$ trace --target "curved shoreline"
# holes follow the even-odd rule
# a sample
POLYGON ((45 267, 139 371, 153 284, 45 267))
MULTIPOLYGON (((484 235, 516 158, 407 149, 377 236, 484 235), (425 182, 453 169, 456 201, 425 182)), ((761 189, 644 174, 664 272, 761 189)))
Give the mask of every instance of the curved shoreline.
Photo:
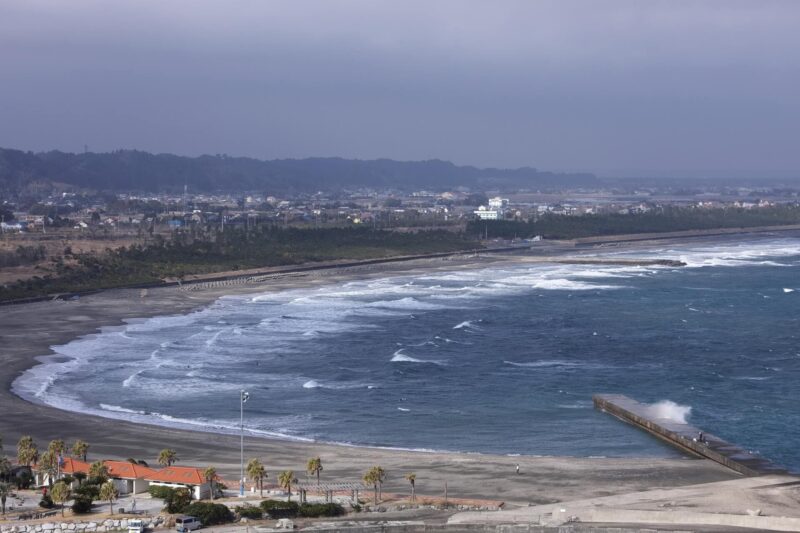
MULTIPOLYGON (((27 369, 11 383, 11 392, 29 403, 82 415, 175 429, 213 434, 240 435, 238 425, 225 420, 211 420, 186 418, 162 412, 162 408, 152 411, 137 410, 124 403, 118 403, 111 397, 103 399, 104 403, 90 402, 59 393, 70 392, 62 388, 53 395, 48 392, 54 380, 58 381, 62 375, 74 375, 82 369, 92 372, 94 366, 73 349, 62 353, 59 345, 50 345, 51 355, 36 356, 38 363, 27 369)), ((466 269, 484 268, 490 265, 553 265, 557 264, 638 267, 676 267, 687 266, 685 262, 666 259, 655 259, 569 256, 491 255, 480 261, 472 258, 460 265, 466 269)), ((77 341, 90 340, 97 335, 102 336, 121 334, 129 324, 146 323, 152 319, 189 317, 195 312, 207 310, 222 298, 242 294, 258 294, 268 290, 285 291, 307 286, 293 276, 289 278, 270 276, 271 286, 265 286, 256 280, 246 279, 249 286, 239 291, 226 290, 223 294, 214 296, 205 303, 189 311, 141 316, 118 325, 101 325, 99 331, 83 334, 68 342, 67 346, 77 341)), ((398 446, 390 441, 372 441, 328 440, 254 428, 244 428, 245 434, 251 437, 349 447, 444 453, 475 453, 499 455, 519 454, 520 450, 466 450, 455 447, 414 447, 398 446)), ((382 277, 434 271, 454 272, 460 270, 450 256, 448 265, 431 265, 429 257, 424 260, 428 263, 412 270, 381 269, 371 275, 382 277)), ((356 264, 339 270, 337 275, 325 280, 325 285, 337 285, 347 280, 362 279, 363 264, 356 264)), ((633 457, 664 457, 664 452, 646 450, 637 455, 613 455, 620 458, 633 457)), ((182 288, 188 291, 203 291, 211 287, 224 287, 228 289, 230 285, 193 285, 182 288)), ((330 266, 323 266, 316 274, 324 276, 332 272, 330 266)), ((598 284, 598 290, 613 288, 598 284)), ((542 456, 534 450, 533 455, 542 456)))
MULTIPOLYGON (((110 290, 73 301, 49 301, 6 307, 0 321, 3 349, 0 359, 4 367, 0 374, 0 405, 5 414, 0 420, 0 429, 9 455, 13 454, 12 446, 22 434, 32 434, 41 445, 56 437, 71 441, 81 438, 93 444, 91 456, 134 457, 151 461, 162 447, 174 447, 185 464, 213 464, 233 477, 238 468, 238 436, 156 426, 75 413, 25 401, 11 392, 11 384, 23 372, 36 364, 35 357, 47 354, 50 346, 67 343, 77 337, 95 333, 102 327, 124 325, 125 320, 186 313, 202 308, 222 296, 310 285, 426 269, 447 269, 473 268, 514 258, 487 256, 460 261, 420 261, 356 272, 329 272, 323 277, 311 274, 302 278, 249 286, 210 288, 190 292, 171 288, 150 289, 145 296, 135 289, 110 290)), ((604 476, 612 476, 620 491, 640 490, 656 483, 667 486, 731 479, 732 473, 706 462, 684 459, 625 458, 615 459, 485 455, 469 453, 404 450, 303 442, 261 437, 247 440, 246 455, 264 457, 270 469, 302 469, 307 457, 320 454, 326 462, 326 473, 345 479, 357 479, 370 464, 381 464, 390 471, 417 471, 437 484, 435 492, 448 480, 452 496, 489 497, 506 492, 509 500, 528 501, 530 488, 523 479, 506 479, 496 472, 512 471, 516 462, 526 470, 551 479, 538 479, 537 483, 557 500, 608 491, 604 476)), ((389 490, 404 490, 405 484, 400 478, 387 484, 389 490)))

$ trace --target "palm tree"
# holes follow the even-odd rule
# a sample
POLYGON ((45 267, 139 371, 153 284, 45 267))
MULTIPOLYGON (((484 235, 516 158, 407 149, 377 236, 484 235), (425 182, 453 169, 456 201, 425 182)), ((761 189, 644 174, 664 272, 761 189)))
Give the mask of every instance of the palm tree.
POLYGON ((204 471, 204 476, 205 480, 209 483, 211 500, 214 500, 214 482, 217 477, 217 472, 214 467, 208 466, 204 471))
POLYGON ((99 494, 99 498, 109 502, 110 512, 113 516, 113 502, 118 496, 118 492, 114 485, 112 481, 107 481, 101 486, 99 494))
POLYGON ((89 447, 88 443, 84 441, 79 439, 73 445, 71 449, 73 456, 80 458, 82 461, 86 462, 89 447))
POLYGON ((64 441, 60 439, 56 439, 49 442, 48 451, 52 452, 56 456, 63 454, 66 449, 66 446, 64 441))
POLYGON ((52 487, 58 468, 58 457, 50 449, 42 454, 37 463, 37 470, 42 474, 48 478, 48 485, 52 487))
POLYGON ((317 458, 312 458, 308 460, 307 467, 307 472, 312 475, 316 475, 317 479, 317 484, 319 487, 320 481, 320 473, 323 469, 320 457, 315 457, 317 458))
POLYGON ((414 502, 416 501, 415 488, 416 474, 414 473, 408 473, 405 477, 406 480, 408 480, 411 486, 411 501, 414 502))
POLYGON ((11 492, 11 485, 8 483, 0 482, 0 508, 2 511, 2 515, 5 515, 5 508, 6 500, 8 496, 11 492))
POLYGON ((292 484, 297 481, 294 475, 293 471, 289 470, 288 471, 284 471, 279 474, 278 481, 280 487, 286 489, 288 493, 288 501, 291 501, 291 490, 292 484))
POLYGON ((263 480, 268 476, 264 465, 256 458, 252 458, 247 465, 246 470, 248 477, 258 484, 261 497, 263 497, 263 480))
POLYGON ((70 499, 71 492, 69 486, 64 481, 60 481, 53 486, 50 494, 53 501, 61 505, 61 510, 62 518, 64 515, 64 503, 70 499))
POLYGON ((168 467, 178 461, 177 453, 171 449, 163 449, 159 454, 157 461, 161 466, 166 466, 168 467))
POLYGON ((109 476, 108 468, 106 466, 102 461, 96 461, 90 465, 89 472, 89 476, 96 479, 101 480, 107 480, 109 476))
POLYGON ((11 464, 7 457, 3 456, 0 456, 0 479, 5 480, 9 475, 11 471, 11 464))
POLYGON ((39 456, 37 447, 31 436, 24 436, 20 438, 17 447, 17 454, 18 463, 22 465, 29 466, 37 461, 39 456))
POLYGON ((374 466, 367 471, 363 477, 363 480, 367 483, 373 485, 374 493, 374 502, 376 506, 379 498, 379 486, 382 493, 382 484, 385 479, 386 475, 385 471, 379 466, 374 466))

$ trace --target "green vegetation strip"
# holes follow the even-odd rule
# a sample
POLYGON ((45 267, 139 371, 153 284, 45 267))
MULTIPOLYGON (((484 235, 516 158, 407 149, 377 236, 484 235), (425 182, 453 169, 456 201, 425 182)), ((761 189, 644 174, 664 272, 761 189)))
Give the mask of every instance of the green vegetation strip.
POLYGON ((339 260, 366 260, 411 255, 446 253, 476 249, 477 243, 461 234, 441 230, 403 233, 363 228, 340 228, 304 229, 267 226, 248 230, 234 228, 212 233, 193 232, 178 233, 168 240, 158 237, 152 243, 107 251, 102 254, 73 254, 65 258, 58 258, 53 265, 55 273, 18 282, 0 288, 0 301, 40 297, 49 294, 90 292, 104 289, 158 284, 167 278, 181 278, 191 275, 339 260))
POLYGON ((662 233, 692 230, 707 230, 800 224, 800 205, 784 205, 750 209, 736 208, 694 208, 666 207, 639 214, 608 214, 573 216, 565 215, 546 215, 534 221, 471 221, 467 227, 467 235, 509 239, 540 236, 546 239, 570 239, 643 233, 662 233))

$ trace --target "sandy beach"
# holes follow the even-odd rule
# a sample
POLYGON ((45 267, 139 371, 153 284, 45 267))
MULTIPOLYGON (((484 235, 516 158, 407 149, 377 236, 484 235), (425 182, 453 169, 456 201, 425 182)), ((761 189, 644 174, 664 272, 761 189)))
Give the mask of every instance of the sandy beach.
MULTIPOLYGON (((228 480, 238 477, 239 437, 165 428, 68 412, 24 401, 9 391, 13 380, 36 362, 35 357, 50 354, 49 346, 66 343, 77 337, 97 332, 99 328, 120 325, 126 320, 160 315, 186 313, 207 305, 223 295, 259 292, 365 277, 407 273, 421 269, 472 268, 496 261, 513 261, 525 258, 489 257, 418 261, 410 263, 373 266, 367 271, 336 270, 272 280, 263 283, 187 291, 172 287, 146 290, 112 290, 70 301, 51 301, 3 307, 0 322, 0 342, 1 346, 0 397, 3 415, 0 419, 0 430, 8 455, 15 455, 14 444, 21 435, 30 433, 41 446, 58 437, 70 441, 80 438, 91 443, 90 459, 132 457, 152 462, 161 448, 169 447, 177 450, 182 465, 215 465, 228 480)), ((248 437, 245 443, 245 457, 261 457, 274 479, 275 472, 292 468, 302 480, 306 459, 319 454, 325 466, 324 477, 336 481, 358 480, 367 468, 378 463, 388 471, 386 491, 405 492, 408 486, 402 475, 416 471, 418 494, 441 496, 447 483, 449 497, 498 500, 517 505, 542 504, 579 498, 591 498, 655 488, 664 488, 735 479, 739 476, 714 463, 696 459, 534 457, 475 454, 418 452, 333 445, 248 437), (520 464, 520 475, 515 474, 515 465, 520 464)))

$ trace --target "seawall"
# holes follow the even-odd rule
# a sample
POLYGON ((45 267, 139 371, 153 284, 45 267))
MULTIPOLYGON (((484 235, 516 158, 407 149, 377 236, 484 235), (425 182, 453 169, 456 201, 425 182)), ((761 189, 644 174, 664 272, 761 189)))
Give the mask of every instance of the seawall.
POLYGON ((746 476, 757 476, 771 474, 787 474, 786 470, 759 456, 751 453, 712 434, 704 432, 692 425, 668 419, 655 419, 648 413, 648 406, 623 395, 598 394, 593 397, 595 407, 637 427, 692 455, 712 460, 746 476))

